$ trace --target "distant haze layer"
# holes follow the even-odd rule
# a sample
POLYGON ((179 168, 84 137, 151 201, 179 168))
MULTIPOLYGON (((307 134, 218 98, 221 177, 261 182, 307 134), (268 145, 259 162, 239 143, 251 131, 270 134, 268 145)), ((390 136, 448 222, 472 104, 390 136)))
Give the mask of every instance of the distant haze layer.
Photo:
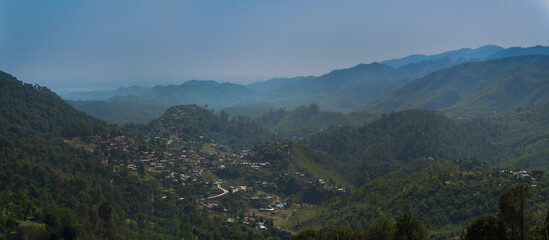
POLYGON ((511 1, 490 0, 440 1, 431 0, 409 1, 327 1, 323 0, 281 1, 230 0, 224 1, 107 1, 75 1, 61 0, 57 1, 0 1, 0 69, 16 75, 22 80, 47 86, 54 89, 113 87, 136 85, 146 86, 175 84, 194 79, 247 83, 277 77, 321 75, 334 69, 345 68, 358 64, 397 58, 417 53, 432 54, 465 47, 476 48, 490 43, 504 47, 546 45, 549 39, 549 5, 543 0, 511 1))

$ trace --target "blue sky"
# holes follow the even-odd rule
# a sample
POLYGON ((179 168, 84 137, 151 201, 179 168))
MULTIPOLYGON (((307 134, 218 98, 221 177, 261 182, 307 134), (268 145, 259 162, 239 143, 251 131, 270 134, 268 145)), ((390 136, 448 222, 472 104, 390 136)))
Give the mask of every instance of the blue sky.
POLYGON ((247 83, 277 77, 288 77, 304 75, 321 75, 334 69, 351 67, 357 64, 403 57, 412 54, 433 54, 466 47, 475 48, 491 43, 505 47, 520 46, 549 45, 549 0, 406 0, 364 1, 346 0, 200 0, 193 1, 97 0, 82 1, 66 0, 0 0, 0 69, 14 75, 23 81, 41 84, 56 90, 83 88, 107 88, 134 85, 178 84, 186 80, 197 79, 247 83))

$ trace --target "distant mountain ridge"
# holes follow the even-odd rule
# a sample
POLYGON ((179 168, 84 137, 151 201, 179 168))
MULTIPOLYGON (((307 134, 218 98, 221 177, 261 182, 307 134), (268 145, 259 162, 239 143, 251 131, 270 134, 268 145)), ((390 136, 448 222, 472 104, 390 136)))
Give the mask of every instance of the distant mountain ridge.
MULTIPOLYGON (((365 64, 361 64, 345 69, 338 69, 317 77, 313 76, 289 78, 277 78, 251 84, 245 86, 231 83, 220 83, 213 81, 200 81, 196 80, 185 82, 179 85, 158 86, 153 88, 134 87, 122 88, 109 92, 87 92, 67 94, 63 95, 66 99, 94 99, 105 99, 118 95, 122 96, 133 95, 140 98, 156 100, 169 106, 184 104, 195 104, 216 110, 237 106, 268 105, 274 108, 286 108, 291 109, 314 103, 326 111, 349 112, 359 109, 369 109, 360 106, 370 105, 374 101, 378 102, 397 91, 404 91, 399 88, 417 79, 425 77, 434 72, 472 61, 476 62, 492 60, 504 57, 537 54, 549 55, 549 47, 544 46, 503 48, 492 44, 475 49, 466 48, 434 55, 414 55, 403 58, 365 64)), ((435 101, 446 101, 447 97, 441 96, 438 100, 431 102, 434 106, 426 105, 430 109, 436 109, 449 106, 441 106, 435 101)), ((373 108, 377 112, 390 111, 391 106, 386 106, 381 109, 373 108)), ((447 93, 457 98, 463 94, 454 92, 447 93)), ((94 115, 100 118, 107 119, 98 115, 94 115)), ((488 91, 489 85, 484 89, 488 91)), ((431 95, 431 93, 421 92, 431 95)))
POLYGON ((456 114, 467 112, 473 112, 477 114, 484 112, 503 111, 526 105, 536 104, 542 104, 549 101, 549 63, 549 56, 543 55, 510 57, 482 62, 468 62, 456 66, 432 73, 422 78, 417 79, 390 94, 376 100, 358 109, 381 113, 416 108, 438 110, 444 112, 456 114))
POLYGON ((398 68, 408 64, 421 62, 430 60, 435 61, 443 59, 448 59, 452 61, 462 60, 466 60, 485 59, 491 56, 500 52, 505 49, 501 47, 493 45, 487 45, 476 49, 464 48, 457 50, 445 52, 440 54, 430 55, 420 55, 422 54, 412 55, 398 59, 394 59, 383 61, 381 62, 394 68, 398 68))
MULTIPOLYGON (((414 55, 404 58, 366 64, 361 64, 345 69, 339 69, 315 78, 297 79, 293 84, 289 84, 289 79, 285 79, 278 89, 268 92, 264 91, 258 94, 257 101, 266 102, 279 107, 295 107, 315 103, 327 110, 346 112, 386 95, 413 80, 427 75, 433 72, 457 65, 468 61, 485 61, 501 57, 537 54, 549 54, 549 47, 541 46, 522 48, 518 47, 506 49, 498 46, 489 45, 475 49, 466 48, 430 56, 422 55, 414 55)), ((268 83, 272 86, 276 86, 274 79, 262 83, 268 83)), ((254 83, 255 87, 261 83, 254 83)))
POLYGON ((129 87, 121 87, 115 90, 109 91, 78 91, 66 93, 60 93, 60 95, 63 99, 70 100, 82 100, 80 101, 89 100, 97 100, 97 101, 106 99, 111 98, 117 96, 126 96, 131 95, 138 96, 151 89, 145 87, 139 86, 131 86, 129 87))

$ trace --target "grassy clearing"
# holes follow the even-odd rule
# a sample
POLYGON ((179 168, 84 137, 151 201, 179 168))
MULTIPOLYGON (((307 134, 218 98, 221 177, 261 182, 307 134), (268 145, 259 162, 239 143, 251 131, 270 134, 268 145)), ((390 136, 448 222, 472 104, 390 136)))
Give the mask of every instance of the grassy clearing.
POLYGON ((201 150, 200 148, 200 152, 206 154, 216 155, 221 152, 220 151, 213 147, 212 144, 213 143, 205 143, 204 145, 203 143, 201 150))

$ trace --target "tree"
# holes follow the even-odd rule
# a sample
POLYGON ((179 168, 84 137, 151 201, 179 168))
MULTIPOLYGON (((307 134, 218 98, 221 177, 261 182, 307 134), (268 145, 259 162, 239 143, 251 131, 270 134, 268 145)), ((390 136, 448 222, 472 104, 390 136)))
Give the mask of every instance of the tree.
POLYGON ((539 225, 536 229, 536 239, 543 240, 549 240, 549 211, 548 211, 545 218, 542 226, 540 227, 539 225))
POLYGON ((428 234, 427 230, 423 227, 419 220, 409 212, 406 212, 396 218, 396 224, 395 239, 400 240, 422 240, 427 238, 428 234))
POLYGON ((392 219, 386 218, 381 218, 377 220, 374 223, 369 226, 365 233, 365 238, 369 240, 390 240, 394 239, 395 233, 395 223, 392 219))
POLYGON ((314 115, 318 113, 320 110, 319 106, 317 104, 313 103, 309 105, 309 110, 310 114, 314 115))
POLYGON ((319 231, 311 229, 307 229, 299 232, 298 233, 291 236, 291 240, 314 240, 325 239, 326 237, 325 233, 323 231, 319 231))
POLYGON ((111 205, 108 201, 102 201, 98 206, 97 208, 99 217, 103 224, 102 225, 103 234, 109 239, 112 239, 114 235, 113 233, 112 224, 112 215, 113 209, 111 205))
POLYGON ((354 229, 354 230, 347 226, 334 226, 329 229, 326 233, 326 239, 330 239, 349 240, 353 240, 364 239, 361 235, 362 231, 357 229, 354 229))
POLYGON ((502 223, 498 218, 498 217, 493 214, 484 214, 472 220, 470 224, 467 226, 465 234, 463 238, 466 240, 501 240, 506 239, 505 231, 504 227, 502 223))
POLYGON ((501 193, 499 197, 499 217, 502 221, 506 231, 507 235, 511 239, 517 239, 524 240, 528 235, 528 224, 530 217, 526 212, 527 202, 532 196, 532 192, 529 185, 519 183, 508 188, 501 193))

